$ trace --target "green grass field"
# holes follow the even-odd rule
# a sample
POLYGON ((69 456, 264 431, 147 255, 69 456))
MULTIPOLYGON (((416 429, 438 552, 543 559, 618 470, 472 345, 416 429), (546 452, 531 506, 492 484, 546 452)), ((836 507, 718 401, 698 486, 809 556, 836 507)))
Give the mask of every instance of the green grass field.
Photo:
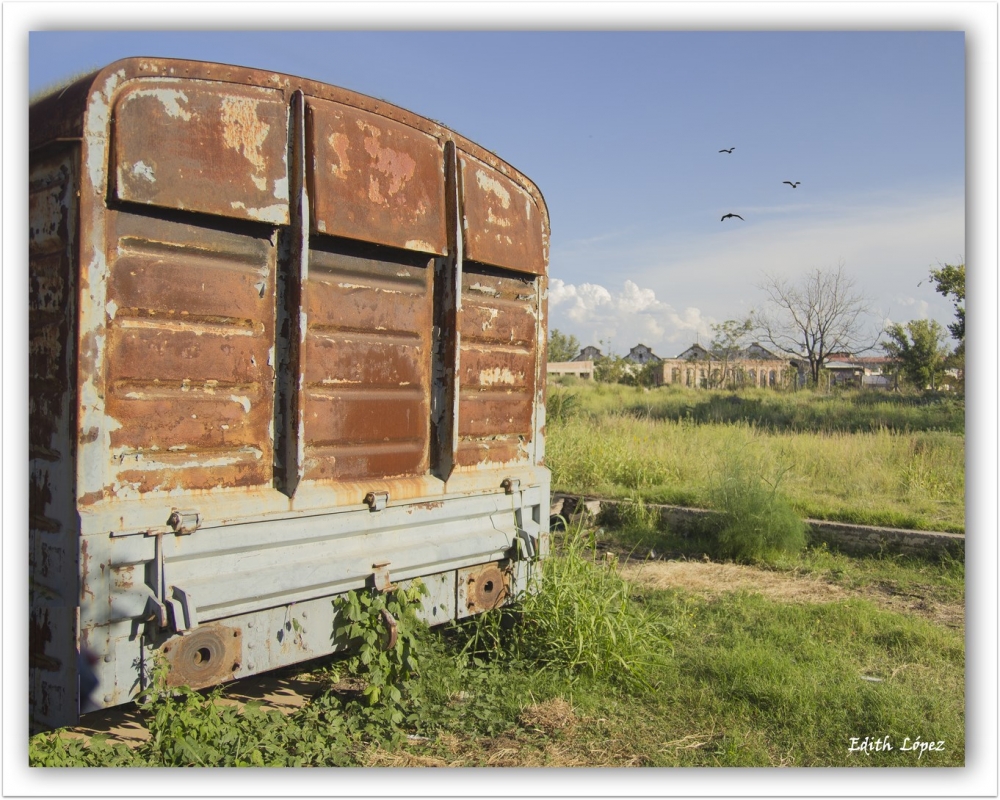
POLYGON ((895 403, 871 392, 825 397, 805 392, 781 394, 759 390, 739 394, 689 390, 651 390, 583 383, 570 387, 550 387, 550 413, 547 432, 546 461, 553 474, 553 490, 614 498, 637 497, 647 501, 709 508, 710 487, 725 454, 735 449, 749 452, 771 479, 781 476, 781 488, 797 512, 805 517, 924 530, 964 532, 965 488, 964 405, 949 397, 936 403, 918 398, 900 398, 895 403), (730 417, 716 421, 710 409, 724 409, 730 417), (703 409, 687 415, 685 408, 703 409))

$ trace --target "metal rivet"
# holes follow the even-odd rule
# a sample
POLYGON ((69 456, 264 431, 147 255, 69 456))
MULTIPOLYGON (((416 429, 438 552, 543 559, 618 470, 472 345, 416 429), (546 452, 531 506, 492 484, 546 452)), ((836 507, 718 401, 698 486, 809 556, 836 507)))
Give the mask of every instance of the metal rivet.
POLYGON ((111 703, 114 697, 110 694, 106 694, 102 700, 106 703, 111 703))
POLYGON ((103 657, 104 662, 109 663, 113 661, 113 656, 114 655, 108 654, 103 657))

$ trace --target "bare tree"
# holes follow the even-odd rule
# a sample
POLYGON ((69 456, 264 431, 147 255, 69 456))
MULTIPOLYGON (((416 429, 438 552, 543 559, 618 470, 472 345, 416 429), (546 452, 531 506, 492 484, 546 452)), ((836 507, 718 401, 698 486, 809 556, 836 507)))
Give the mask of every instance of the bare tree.
POLYGON ((814 269, 797 284, 768 273, 759 287, 767 294, 766 307, 754 315, 754 322, 764 340, 784 353, 808 360, 813 385, 818 385, 820 369, 829 354, 842 352, 856 354, 872 350, 879 341, 883 326, 875 322, 872 301, 856 287, 854 279, 846 275, 841 261, 835 269, 814 269))

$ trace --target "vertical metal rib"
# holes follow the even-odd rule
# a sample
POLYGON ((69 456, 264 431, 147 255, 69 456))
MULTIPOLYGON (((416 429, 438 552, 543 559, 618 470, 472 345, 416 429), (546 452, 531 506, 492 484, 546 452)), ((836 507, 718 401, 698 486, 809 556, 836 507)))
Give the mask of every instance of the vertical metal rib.
POLYGON ((299 90, 292 94, 289 156, 290 196, 290 218, 288 258, 279 267, 278 325, 276 369, 277 392, 275 435, 279 440, 275 448, 281 457, 282 471, 278 481, 279 487, 287 496, 293 496, 303 474, 304 448, 303 386, 306 356, 304 344, 307 323, 306 290, 309 250, 309 201, 306 190, 305 106, 303 93, 299 90))
POLYGON ((432 425, 434 437, 433 466, 439 477, 447 481, 454 468, 459 438, 458 432, 461 290, 463 251, 462 211, 460 177, 457 149, 453 141, 445 143, 445 194, 448 242, 448 256, 436 260, 434 301, 435 337, 433 352, 433 400, 432 425))

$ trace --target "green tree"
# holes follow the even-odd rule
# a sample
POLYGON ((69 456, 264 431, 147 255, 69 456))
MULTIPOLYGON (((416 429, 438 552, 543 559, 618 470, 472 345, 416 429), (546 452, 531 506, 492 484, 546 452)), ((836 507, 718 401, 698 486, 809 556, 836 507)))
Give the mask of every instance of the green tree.
POLYGON ((940 269, 931 269, 930 278, 934 282, 936 291, 944 296, 952 299, 955 305, 957 322, 947 326, 953 337, 960 342, 960 346, 964 351, 965 329, 965 266, 964 262, 957 265, 944 264, 940 269))
MULTIPOLYGON (((741 320, 728 320, 711 326, 714 336, 711 343, 711 350, 721 363, 718 380, 709 378, 709 384, 714 387, 723 386, 729 383, 741 383, 736 375, 728 376, 730 369, 730 364, 744 347, 747 339, 753 330, 754 326, 752 318, 741 320)), ((710 371, 710 377, 715 371, 710 371)))
POLYGON ((596 382, 613 383, 620 383, 625 379, 627 372, 627 363, 622 356, 613 355, 602 356, 594 361, 594 378, 596 382))
POLYGON ((910 383, 920 390, 926 387, 936 389, 947 366, 946 362, 950 353, 944 343, 945 335, 944 328, 935 320, 920 319, 908 322, 905 326, 899 323, 890 324, 886 329, 887 341, 882 344, 883 349, 910 383))
POLYGON ((576 337, 571 335, 567 336, 563 334, 557 329, 553 329, 550 333, 548 343, 548 362, 563 362, 570 361, 579 355, 581 348, 580 344, 576 337))

